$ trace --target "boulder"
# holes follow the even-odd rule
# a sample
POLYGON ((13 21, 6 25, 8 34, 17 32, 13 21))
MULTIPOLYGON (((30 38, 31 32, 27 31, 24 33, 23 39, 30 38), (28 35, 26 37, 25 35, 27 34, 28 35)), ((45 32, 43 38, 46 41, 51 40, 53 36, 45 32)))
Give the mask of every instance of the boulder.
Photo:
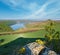
POLYGON ((26 50, 24 54, 19 54, 22 55, 57 55, 56 52, 55 52, 51 50, 45 46, 37 43, 35 42, 31 43, 30 43, 24 46, 24 47, 26 50))

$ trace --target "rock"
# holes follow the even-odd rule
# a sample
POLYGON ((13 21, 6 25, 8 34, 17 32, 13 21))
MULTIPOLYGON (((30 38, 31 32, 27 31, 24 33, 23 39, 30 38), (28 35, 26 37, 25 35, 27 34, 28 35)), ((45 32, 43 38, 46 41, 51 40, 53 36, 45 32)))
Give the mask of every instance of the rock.
POLYGON ((57 55, 56 52, 50 50, 48 53, 48 55, 57 55))
POLYGON ((53 51, 46 47, 46 46, 38 44, 39 43, 34 42, 32 43, 30 43, 24 46, 24 47, 26 50, 24 54, 25 55, 57 55, 56 52, 53 51))

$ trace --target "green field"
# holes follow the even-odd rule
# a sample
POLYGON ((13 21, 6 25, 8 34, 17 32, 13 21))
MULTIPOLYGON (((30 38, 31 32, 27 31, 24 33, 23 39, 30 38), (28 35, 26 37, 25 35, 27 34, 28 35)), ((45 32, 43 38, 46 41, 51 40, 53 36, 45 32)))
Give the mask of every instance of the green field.
POLYGON ((4 39, 4 41, 1 45, 8 43, 16 39, 21 37, 24 38, 43 38, 45 36, 42 34, 46 33, 42 30, 38 30, 40 31, 31 32, 27 33, 19 34, 8 35, 4 35, 0 36, 0 39, 4 39))
MULTIPOLYGON (((40 31, 31 32, 20 34, 7 35, 4 35, 0 36, 0 39, 4 39, 5 40, 2 44, 2 45, 14 40, 21 37, 26 38, 44 38, 45 30, 38 30, 40 31)), ((55 26, 56 31, 60 31, 60 23, 56 23, 55 26), (57 24, 58 24, 58 25, 57 26, 57 24)))
POLYGON ((60 22, 56 22, 55 25, 55 30, 60 32, 60 22))
MULTIPOLYGON (((40 30, 38 31, 25 33, 21 34, 23 33, 19 34, 15 34, 7 35, 2 35, 1 34, 0 39, 4 39, 4 42, 0 43, 0 55, 12 55, 12 53, 16 50, 17 50, 21 47, 27 44, 28 43, 35 41, 37 39, 42 39, 43 40, 44 39, 45 31, 46 30, 40 30)), ((55 27, 56 31, 59 31, 60 33, 60 22, 56 22, 58 23, 55 23, 55 27)))
POLYGON ((10 35, 6 35, 0 36, 0 39, 4 39, 4 42, 1 44, 0 51, 1 52, 0 55, 7 55, 8 53, 11 54, 10 52, 11 52, 16 49, 16 48, 21 47, 28 43, 35 41, 35 40, 40 38, 43 39, 44 35, 43 36, 44 32, 45 31, 39 30, 41 31, 37 31, 28 33, 18 34, 10 35))

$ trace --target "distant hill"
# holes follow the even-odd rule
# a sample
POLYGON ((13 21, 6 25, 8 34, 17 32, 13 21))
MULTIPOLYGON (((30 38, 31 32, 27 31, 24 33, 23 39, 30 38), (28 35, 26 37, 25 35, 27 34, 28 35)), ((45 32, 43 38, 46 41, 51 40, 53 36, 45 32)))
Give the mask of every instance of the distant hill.
POLYGON ((0 24, 0 32, 4 32, 13 31, 8 25, 4 24, 0 24))
POLYGON ((32 20, 34 21, 30 20, 0 20, 0 32, 8 32, 13 31, 11 27, 9 26, 19 23, 29 23, 34 22, 39 22, 37 21, 36 21, 32 20))
MULTIPOLYGON (((18 23, 23 23, 23 22, 27 23, 26 25, 26 29, 29 28, 27 29, 34 28, 32 29, 36 28, 34 29, 39 28, 44 28, 46 24, 47 25, 48 24, 48 20, 44 21, 40 21, 28 20, 0 20, 0 32, 6 32, 13 31, 11 27, 10 26, 15 24, 18 23)), ((59 27, 60 29, 60 20, 55 20, 55 25, 56 23, 55 27, 58 29, 56 30, 60 30, 59 27)), ((19 29, 15 31, 20 31, 20 29, 19 29)))
POLYGON ((12 25, 16 23, 15 21, 3 20, 1 21, 0 22, 0 32, 6 32, 13 31, 11 27, 10 29, 10 25, 12 25))

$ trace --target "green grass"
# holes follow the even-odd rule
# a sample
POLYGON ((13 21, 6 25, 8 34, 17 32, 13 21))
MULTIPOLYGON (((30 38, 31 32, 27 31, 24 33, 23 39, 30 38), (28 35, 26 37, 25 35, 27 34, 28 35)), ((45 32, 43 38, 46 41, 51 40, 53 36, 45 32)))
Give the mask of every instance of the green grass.
MULTIPOLYGON (((40 38, 44 38, 45 30, 38 30, 40 31, 31 32, 20 34, 16 34, 12 35, 14 34, 10 35, 2 35, 1 34, 0 39, 4 39, 4 41, 0 46, 0 55, 10 55, 8 54, 13 55, 10 53, 14 52, 12 51, 18 49, 18 47, 21 47, 28 43, 35 41, 35 40, 40 38)), ((58 23, 55 23, 55 27, 56 31, 59 31, 60 33, 60 23, 56 22, 58 23)))
POLYGON ((40 31, 31 32, 23 34, 23 36, 24 36, 28 38, 44 38, 45 31, 43 30, 38 30, 40 31))
MULTIPOLYGON (((6 35, 0 36, 0 39, 4 39, 5 41, 1 44, 3 45, 12 41, 16 39, 21 37, 26 38, 44 38, 45 30, 38 30, 40 31, 31 32, 20 34, 8 35, 6 35)), ((56 31, 60 31, 60 23, 57 22, 56 21, 55 26, 56 31)))
POLYGON ((56 22, 55 25, 55 30, 60 32, 60 22, 56 22))
POLYGON ((41 30, 39 31, 32 32, 20 34, 8 35, 6 35, 0 36, 0 39, 4 39, 5 40, 0 47, 0 55, 6 55, 10 54, 11 55, 13 51, 14 50, 18 49, 19 46, 19 48, 31 42, 33 42, 37 39, 41 38, 41 39, 45 36, 43 35, 44 33, 45 32, 41 30))
POLYGON ((1 44, 3 45, 12 41, 16 39, 21 37, 26 38, 43 38, 45 36, 42 34, 46 33, 42 30, 38 31, 32 32, 20 34, 8 35, 2 35, 1 34, 0 39, 4 39, 4 42, 1 44))
POLYGON ((38 38, 19 38, 15 40, 10 42, 11 43, 6 44, 2 46, 0 46, 0 55, 12 55, 13 52, 16 51, 14 52, 18 51, 18 49, 29 43, 33 42, 37 39, 40 39, 38 38))
POLYGON ((16 36, 18 35, 16 34, 12 35, 4 35, 0 36, 0 40, 3 39, 4 39, 4 42, 0 45, 3 45, 10 42, 11 41, 16 40, 14 39, 20 38, 16 36))

